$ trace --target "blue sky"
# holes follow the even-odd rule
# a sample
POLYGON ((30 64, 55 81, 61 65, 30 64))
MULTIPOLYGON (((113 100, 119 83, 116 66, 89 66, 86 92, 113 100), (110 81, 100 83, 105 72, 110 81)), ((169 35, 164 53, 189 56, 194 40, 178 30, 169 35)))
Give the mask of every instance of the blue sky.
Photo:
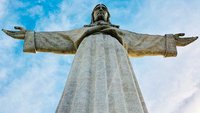
MULTIPOLYGON (((26 29, 38 31, 49 31, 68 30, 82 27, 84 25, 90 23, 91 12, 94 6, 99 3, 103 3, 107 5, 111 14, 111 22, 114 24, 120 25, 120 28, 140 33, 154 34, 158 34, 162 35, 170 33, 177 33, 182 32, 186 33, 186 36, 200 36, 200 13, 199 0, 194 0, 190 1, 186 0, 117 0, 113 1, 99 0, 78 0, 74 1, 70 0, 62 0, 58 1, 54 0, 37 0, 33 1, 27 0, 0 0, 0 28, 11 29, 17 25, 25 27, 26 29)), ((23 53, 23 41, 13 39, 0 32, 0 113, 54 113, 64 87, 65 82, 73 59, 73 55, 61 55, 50 53, 39 53, 35 54, 23 53)), ((199 113, 200 97, 200 71, 199 73, 200 61, 199 57, 200 55, 200 42, 198 40, 193 43, 185 47, 178 47, 178 56, 173 58, 164 58, 161 56, 156 56, 137 58, 130 58, 144 96, 149 112, 150 113, 199 113)))

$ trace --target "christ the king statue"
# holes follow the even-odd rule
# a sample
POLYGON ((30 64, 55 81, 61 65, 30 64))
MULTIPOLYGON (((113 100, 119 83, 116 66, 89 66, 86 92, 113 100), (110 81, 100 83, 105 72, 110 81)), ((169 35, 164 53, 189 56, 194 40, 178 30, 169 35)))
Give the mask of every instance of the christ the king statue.
POLYGON ((147 109, 137 81, 130 62, 129 57, 134 57, 150 55, 162 55, 165 57, 175 57, 177 54, 176 46, 185 46, 197 39, 197 37, 190 37, 180 38, 180 36, 184 36, 184 33, 175 34, 157 35, 141 34, 125 30, 119 29, 119 26, 111 24, 110 19, 110 14, 107 8, 104 4, 97 4, 93 10, 91 22, 89 25, 85 25, 83 28, 67 31, 43 32, 28 31, 21 27, 14 27, 17 31, 13 31, 2 29, 6 34, 16 39, 24 39, 24 52, 36 53, 37 51, 42 52, 50 52, 68 54, 75 54, 75 55, 67 81, 61 98, 57 108, 56 113, 147 113, 147 109))

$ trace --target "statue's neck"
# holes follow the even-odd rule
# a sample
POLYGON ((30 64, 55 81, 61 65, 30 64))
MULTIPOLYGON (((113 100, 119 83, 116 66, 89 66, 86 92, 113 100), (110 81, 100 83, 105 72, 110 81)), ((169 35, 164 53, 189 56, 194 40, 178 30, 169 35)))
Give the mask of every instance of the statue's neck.
POLYGON ((111 23, 101 20, 97 21, 95 21, 95 22, 88 25, 84 25, 84 27, 89 27, 101 25, 109 25, 110 26, 119 28, 119 26, 117 25, 112 25, 111 23))
POLYGON ((100 20, 95 22, 94 21, 93 25, 109 25, 111 24, 107 22, 102 20, 100 20))

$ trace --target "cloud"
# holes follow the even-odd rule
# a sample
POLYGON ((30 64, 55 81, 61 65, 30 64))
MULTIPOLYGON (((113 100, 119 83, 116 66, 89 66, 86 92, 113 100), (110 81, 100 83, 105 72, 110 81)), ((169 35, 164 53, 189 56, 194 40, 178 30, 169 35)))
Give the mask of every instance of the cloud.
POLYGON ((74 28, 82 27, 84 24, 88 24, 90 21, 90 16, 91 10, 95 5, 98 2, 94 1, 79 0, 68 2, 70 1, 64 0, 63 0, 59 6, 59 8, 57 11, 50 13, 47 17, 43 18, 37 22, 36 29, 38 30, 53 31, 66 30, 74 28), (78 5, 76 4, 82 4, 80 5, 76 6, 78 5))
POLYGON ((185 113, 191 113, 189 112, 195 113, 199 113, 199 109, 200 99, 200 92, 198 89, 194 94, 184 100, 181 104, 177 109, 177 111, 172 112, 175 113, 180 112, 185 113))
MULTIPOLYGON (((11 38, 7 36, 2 32, 0 32, 0 37, 1 35, 0 42, 1 42, 0 47, 0 107, 0 113, 43 113, 47 113, 54 112, 55 110, 62 92, 65 82, 70 66, 73 57, 64 55, 63 56, 50 54, 25 54, 22 52, 23 48, 23 41, 16 40, 11 38)), ((8 11, 6 14, 2 15, 0 24, 1 28, 8 29, 12 29, 13 25, 19 25, 24 18, 20 17, 21 16, 18 12, 18 7, 25 7, 29 8, 26 3, 16 1, 11 4, 6 4, 6 2, 0 5, 7 7, 0 11, 4 12, 8 11)))
MULTIPOLYGON (((134 59, 133 63, 135 71, 141 85, 146 102, 150 112, 155 113, 178 113, 182 112, 187 113, 200 112, 199 110, 194 107, 199 105, 195 100, 199 100, 199 87, 196 85, 200 83, 199 74, 198 68, 200 63, 199 57, 196 57, 200 55, 199 43, 200 44, 198 39, 197 41, 185 47, 178 47, 178 56, 175 58, 166 58, 166 59, 159 57, 149 57, 137 59, 134 59), (191 104, 192 105, 196 111, 192 110, 191 104)), ((131 18, 130 23, 134 23, 126 26, 127 28, 136 30, 136 32, 139 32, 151 34, 160 34, 185 32, 187 36, 198 36, 200 28, 198 25, 200 25, 200 9, 198 5, 200 2, 196 0, 188 2, 189 1, 175 0, 177 1, 170 0, 166 1, 156 0, 150 0, 145 2, 141 6, 140 10, 136 15, 131 18)))
POLYGON ((5 14, 6 13, 5 10, 6 12, 5 8, 7 7, 5 7, 7 3, 7 1, 5 0, 1 0, 0 3, 0 18, 2 18, 5 14))
POLYGON ((43 12, 43 7, 41 5, 38 5, 31 7, 28 11, 31 17, 32 16, 33 17, 38 16, 42 16, 44 11, 43 12))
MULTIPOLYGON (((43 57, 34 56, 27 58, 21 56, 24 60, 17 63, 17 65, 24 63, 19 67, 14 69, 18 69, 18 71, 22 71, 23 76, 16 75, 14 76, 18 76, 17 78, 13 78, 12 82, 8 84, 7 84, 6 88, 3 88, 4 93, 1 94, 1 99, 0 97, 1 102, 0 105, 5 107, 0 109, 0 111, 5 113, 9 113, 13 112, 13 109, 15 109, 15 113, 35 113, 52 112, 55 110, 60 97, 60 93, 58 94, 57 92, 62 92, 63 87, 64 86, 58 86, 61 87, 59 90, 56 84, 60 83, 64 84, 66 77, 61 75, 65 75, 69 72, 61 70, 64 69, 69 70, 69 65, 66 65, 66 60, 64 63, 63 60, 67 57, 62 57, 62 58, 58 56, 57 57, 53 56, 54 55, 48 56, 44 55, 43 57), (60 65, 58 64, 62 61, 62 62, 65 66, 60 65), (29 66, 28 68, 25 66, 29 66)), ((12 66, 11 69, 13 68, 12 66)))
MULTIPOLYGON (((194 36, 199 35, 200 15, 199 16, 200 9, 198 5, 200 3, 198 0, 194 0, 189 2, 185 0, 178 0, 174 1, 170 0, 166 1, 160 0, 145 0, 142 2, 138 0, 125 2, 115 1, 104 2, 99 0, 91 1, 82 0, 70 1, 65 0, 60 3, 59 8, 48 13, 44 13, 46 9, 41 7, 40 5, 32 7, 28 5, 28 2, 24 3, 17 1, 13 2, 10 4, 5 0, 0 0, 0 16, 2 19, 0 25, 3 28, 11 29, 12 25, 21 24, 22 17, 14 10, 18 7, 27 7, 28 11, 33 14, 32 16, 42 15, 36 22, 36 31, 43 30, 53 31, 62 30, 67 30, 81 27, 90 22, 90 16, 92 9, 97 3, 101 2, 108 4, 114 24, 119 24, 124 29, 139 32, 153 34, 159 34, 184 32, 189 36, 194 36), (34 12, 37 8, 42 13, 34 12)), ((27 54, 22 52, 24 42, 15 40, 0 32, 1 37, 0 54, 0 112, 5 113, 54 113, 59 100, 69 71, 73 56, 59 55, 49 53, 27 54)), ((198 70, 200 62, 198 56, 200 56, 199 49, 199 39, 197 41, 186 47, 178 48, 178 56, 175 58, 149 57, 131 59, 137 77, 139 82, 150 113, 200 113, 198 108, 200 95, 199 90, 200 79, 198 75, 200 75, 198 70)), ((45 3, 44 0, 41 0, 40 3, 45 3)))

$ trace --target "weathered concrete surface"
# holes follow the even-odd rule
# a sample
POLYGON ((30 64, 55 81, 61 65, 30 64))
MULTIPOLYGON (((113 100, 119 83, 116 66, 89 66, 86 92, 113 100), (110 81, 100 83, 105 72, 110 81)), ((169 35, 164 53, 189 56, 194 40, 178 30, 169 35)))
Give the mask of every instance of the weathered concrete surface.
POLYGON ((97 26, 93 27, 79 29, 66 32, 36 32, 33 36, 33 32, 27 32, 25 39, 25 43, 24 50, 28 52, 39 51, 46 52, 69 53, 73 53, 75 50, 76 54, 68 78, 65 88, 56 112, 59 113, 148 113, 138 84, 135 75, 133 71, 129 60, 128 55, 133 56, 158 55, 171 56, 176 56, 176 49, 175 40, 172 35, 163 36, 157 35, 151 35, 139 34, 132 32, 120 30, 109 26, 97 26), (82 34, 87 36, 81 39, 82 34), (113 36, 113 32, 116 33, 117 36, 113 36), (86 33, 93 33, 89 35, 86 33))

